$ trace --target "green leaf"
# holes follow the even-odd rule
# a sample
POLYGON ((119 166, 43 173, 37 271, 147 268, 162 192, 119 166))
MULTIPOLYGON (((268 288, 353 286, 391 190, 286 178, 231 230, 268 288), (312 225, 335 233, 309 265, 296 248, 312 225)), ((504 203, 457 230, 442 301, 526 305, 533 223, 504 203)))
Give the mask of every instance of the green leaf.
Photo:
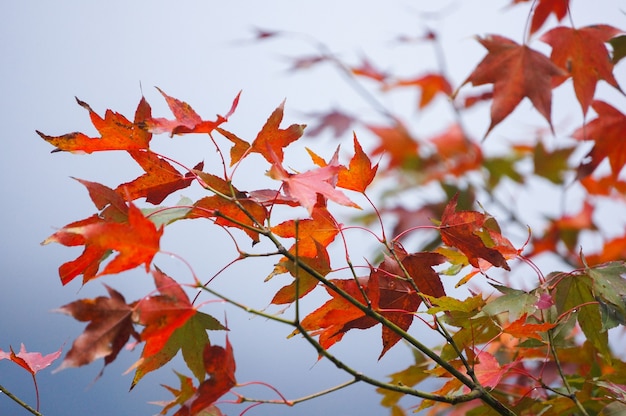
POLYGON ((491 285, 503 293, 504 295, 487 302, 482 311, 487 315, 494 316, 508 311, 508 317, 510 321, 514 321, 524 314, 531 315, 537 310, 536 304, 539 298, 534 294, 531 294, 521 290, 514 289, 499 285, 491 285))
POLYGON ((626 35, 622 35, 612 38, 609 42, 613 49, 612 60, 614 64, 615 64, 625 57, 626 57, 626 35))
POLYGON ((490 189, 494 189, 499 184, 502 179, 506 177, 518 183, 523 183, 525 178, 516 170, 515 165, 522 157, 515 155, 512 156, 491 158, 485 159, 483 165, 487 170, 489 174, 488 183, 490 189))
POLYGON ((469 297, 462 301, 455 298, 446 296, 438 297, 434 297, 424 294, 421 295, 429 300, 433 306, 428 309, 426 312, 433 315, 439 312, 461 312, 473 316, 485 303, 481 295, 476 295, 472 297, 469 297))
POLYGON ((563 279, 556 286, 554 296, 557 310, 560 314, 577 311, 577 320, 585 336, 602 356, 607 363, 611 364, 611 354, 608 345, 608 333, 603 330, 601 313, 593 294, 592 290, 593 284, 592 280, 589 276, 580 274, 573 274, 563 279))
POLYGON ((168 225, 180 219, 184 219, 191 209, 193 202, 189 197, 182 197, 174 207, 161 207, 142 209, 142 213, 153 222, 158 229, 162 225, 168 225))
POLYGON ((564 179, 564 175, 570 168, 568 162, 569 158, 575 149, 574 147, 554 150, 553 152, 548 152, 541 141, 535 146, 533 158, 535 169, 535 174, 547 179, 557 185, 562 184, 564 179))
MULTIPOLYGON (((595 297, 601 304, 603 313, 611 314, 613 319, 622 324, 625 324, 626 316, 626 280, 622 276, 626 271, 626 265, 622 262, 612 262, 586 269, 586 273, 593 279, 593 289, 595 297)), ((604 320, 610 318, 603 316, 604 320)))

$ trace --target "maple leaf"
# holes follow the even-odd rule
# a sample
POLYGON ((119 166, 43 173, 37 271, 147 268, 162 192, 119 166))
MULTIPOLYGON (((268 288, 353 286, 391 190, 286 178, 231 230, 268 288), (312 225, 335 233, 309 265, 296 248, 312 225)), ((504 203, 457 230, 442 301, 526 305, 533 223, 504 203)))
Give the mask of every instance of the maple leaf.
POLYGON ((587 255, 585 257, 586 263, 590 265, 597 265, 611 261, 620 260, 626 258, 626 236, 621 236, 605 242, 604 243, 601 250, 597 254, 587 255))
POLYGON ((132 335, 138 341, 140 337, 133 327, 131 306, 127 304, 123 296, 115 290, 105 285, 110 297, 101 296, 94 299, 82 299, 63 306, 56 311, 69 315, 82 322, 89 322, 83 333, 77 337, 62 363, 54 372, 70 367, 76 367, 88 364, 99 358, 104 358, 105 366, 113 361, 132 335))
POLYGON ((516 365, 517 361, 501 366, 493 355, 485 351, 479 351, 476 356, 477 360, 474 365, 474 372, 480 384, 485 387, 494 388, 499 384, 503 376, 507 373, 509 369, 516 365))
POLYGON ((487 84, 494 84, 493 91, 493 102, 491 108, 491 123, 486 133, 487 136, 490 131, 513 111, 524 97, 528 97, 536 108, 548 122, 552 129, 551 115, 552 83, 552 77, 567 75, 567 73, 554 64, 549 58, 525 45, 520 45, 510 39, 497 35, 490 35, 477 40, 489 51, 487 55, 478 65, 462 85, 469 83, 475 86, 487 84))
POLYGON ((199 218, 215 218, 215 223, 219 225, 237 228, 242 230, 256 243, 260 241, 259 232, 254 230, 259 228, 258 224, 263 225, 268 215, 267 209, 265 207, 251 199, 245 198, 238 199, 237 202, 223 198, 222 196, 215 195, 202 198, 193 204, 193 208, 185 217, 190 219, 199 218))
POLYGON ((241 92, 239 92, 233 101, 231 108, 225 116, 217 115, 216 121, 209 121, 203 120, 193 109, 190 105, 173 97, 169 96, 160 89, 156 87, 165 99, 176 120, 170 120, 162 118, 150 118, 145 120, 144 125, 147 130, 154 134, 169 133, 172 138, 175 134, 198 133, 206 133, 211 134, 217 127, 226 122, 236 109, 238 104, 241 92))
POLYGON ((151 221, 147 219, 135 205, 129 202, 127 222, 117 222, 108 220, 95 216, 69 224, 46 239, 42 244, 56 242, 68 246, 85 245, 85 250, 78 258, 61 266, 59 270, 63 285, 66 284, 79 274, 84 274, 83 283, 102 275, 118 273, 144 264, 147 271, 154 256, 159 250, 159 243, 164 227, 157 228, 151 221), (112 249, 119 253, 112 261, 107 264, 101 272, 97 274, 100 264, 112 249))
POLYGON ((316 55, 312 55, 302 56, 294 58, 289 58, 292 63, 291 67, 288 71, 296 71, 305 69, 309 69, 321 63, 327 62, 331 59, 328 55, 318 54, 316 55))
POLYGON ((437 94, 443 94, 449 97, 452 93, 452 88, 446 77, 440 74, 434 73, 430 73, 411 79, 403 79, 387 84, 385 88, 388 89, 400 87, 417 87, 421 92, 418 108, 422 109, 424 108, 433 101, 437 94))
POLYGON ((547 251, 556 251, 558 242, 562 241, 571 253, 578 247, 578 237, 581 231, 597 229, 592 219, 594 208, 592 204, 586 201, 578 214, 572 215, 565 215, 560 218, 552 220, 546 231, 540 236, 533 238, 533 247, 532 256, 547 251))
POLYGON ((534 171, 536 175, 543 177, 556 184, 560 184, 563 183, 565 174, 569 169, 568 159, 574 151, 575 147, 569 147, 548 151, 541 141, 536 144, 533 153, 533 157, 534 171))
MULTIPOLYGON (((317 243, 325 248, 332 242, 340 231, 341 227, 326 207, 315 206, 312 210, 310 219, 294 220, 289 220, 272 227, 271 230, 275 235, 285 238, 296 238, 297 251, 300 256, 309 257, 315 256, 318 251, 317 243)), ((295 254, 295 246, 290 250, 295 254)))
MULTIPOLYGON (((534 4, 530 29, 530 33, 531 35, 538 31, 552 13, 559 22, 567 15, 569 8, 569 0, 537 0, 534 4)), ((514 0, 514 3, 526 2, 530 0, 514 0)))
POLYGON ((306 114, 310 117, 313 117, 319 119, 319 124, 313 128, 307 129, 307 135, 314 136, 312 137, 319 135, 324 129, 329 128, 333 133, 333 137, 337 138, 342 136, 350 127, 355 122, 355 118, 337 109, 333 109, 325 113, 318 113, 306 114))
MULTIPOLYGON (((376 271, 379 284, 379 298, 378 307, 383 316, 404 330, 408 330, 413 321, 414 315, 423 300, 409 282, 404 277, 404 273, 395 259, 387 257, 376 271)), ((435 297, 445 296, 445 292, 439 276, 431 267, 445 262, 445 257, 437 253, 421 252, 408 255, 399 249, 398 257, 402 265, 420 292, 435 297)), ((383 347, 379 359, 400 340, 401 336, 386 326, 382 326, 382 337, 383 347)))
POLYGON ((58 359, 62 352, 62 347, 57 351, 44 356, 38 352, 27 352, 23 342, 17 355, 10 346, 10 352, 5 352, 0 349, 0 360, 7 359, 12 361, 20 366, 30 373, 33 377, 40 371, 48 367, 57 359, 58 359))
POLYGON ((135 323, 145 326, 140 336, 145 343, 140 359, 128 370, 136 369, 131 388, 132 389, 145 374, 161 367, 172 359, 178 351, 182 350, 185 361, 196 377, 202 381, 205 371, 202 362, 202 352, 204 347, 208 342, 207 329, 225 329, 215 318, 197 311, 182 288, 175 280, 157 268, 152 272, 159 294, 146 297, 135 303, 132 318, 135 323))
POLYGON ((558 325, 555 323, 546 323, 536 324, 527 322, 527 315, 525 314, 518 319, 503 328, 503 332, 510 334, 518 338, 533 338, 541 341, 542 339, 540 333, 544 333, 558 325))
POLYGON ((612 357, 608 343, 608 331, 604 330, 602 322, 601 309, 594 305, 597 301, 594 296, 594 281, 593 277, 589 275, 588 270, 581 273, 573 273, 551 285, 552 289, 550 294, 553 296, 558 315, 576 311, 576 313, 571 315, 570 319, 576 319, 580 326, 582 331, 587 339, 600 354, 599 354, 607 364, 611 364, 612 357))
MULTIPOLYGON (((294 282, 279 289, 270 302, 276 304, 285 304, 294 302, 296 299, 301 298, 316 288, 319 282, 318 278, 296 265, 293 261, 283 258, 277 265, 266 281, 274 275, 278 273, 283 273, 287 271, 294 277, 294 282)), ((309 257, 301 256, 298 252, 298 265, 303 264, 314 270, 321 276, 326 276, 331 270, 329 256, 325 247, 315 241, 317 252, 309 257)), ((295 251, 295 245, 290 252, 295 251)))
MULTIPOLYGON (((497 246, 492 247, 488 247, 483 240, 480 235, 486 229, 490 236, 492 243, 495 236, 500 234, 486 227, 486 222, 488 219, 487 215, 474 211, 456 211, 457 196, 454 196, 446 207, 442 216, 440 231, 442 240, 446 245, 457 248, 465 255, 472 266, 480 269, 479 258, 486 260, 491 264, 495 266, 510 270, 505 258, 497 246)), ((500 238, 504 239, 502 243, 512 249, 510 242, 500 235, 500 238)))
POLYGON ((23 342, 17 355, 11 346, 10 348, 10 352, 5 352, 0 349, 0 360, 5 359, 9 359, 23 368, 31 374, 33 379, 36 395, 36 408, 39 412, 40 402, 39 392, 37 383, 36 374, 43 369, 51 365, 62 353, 62 347, 57 351, 44 356, 38 352, 27 352, 23 342))
POLYGON ((376 175, 378 164, 373 167, 369 158, 362 148, 354 132, 353 139, 355 153, 349 163, 348 167, 340 166, 338 174, 337 186, 346 189, 348 189, 363 193, 365 190, 373 180, 376 175))
POLYGON ((282 163, 284 153, 283 149, 291 143, 300 138, 303 134, 306 125, 293 124, 285 129, 279 128, 283 118, 285 101, 283 101, 271 114, 262 128, 257 135, 254 141, 250 144, 232 133, 223 129, 218 130, 222 135, 232 142, 234 146, 231 149, 231 166, 238 162, 251 153, 260 153, 268 162, 273 163, 275 159, 282 163))
POLYGON ((128 217, 128 207, 122 196, 114 190, 106 186, 101 184, 80 179, 74 178, 76 180, 87 188, 90 197, 95 206, 101 211, 99 215, 103 219, 111 221, 122 222, 127 221, 128 217))
MULTIPOLYGON (((413 321, 413 315, 423 300, 406 279, 402 270, 395 260, 390 257, 386 257, 378 268, 372 268, 368 278, 359 278, 360 289, 356 285, 355 280, 331 280, 335 285, 348 293, 357 300, 366 304, 362 291, 364 292, 373 309, 378 311, 386 318, 406 331, 413 321)), ((319 342, 324 348, 328 348, 342 339, 343 335, 352 328, 365 329, 378 324, 377 320, 369 316, 328 287, 327 290, 332 298, 319 308, 311 313, 302 320, 302 328, 311 331, 313 335, 319 335, 319 342)), ((446 258, 436 253, 417 253, 408 255, 399 249, 399 258, 404 268, 420 291, 435 297, 444 296, 445 292, 438 275, 431 266, 444 262, 446 258)), ((402 338, 387 327, 382 326, 382 339, 383 347, 379 359, 402 338)))
POLYGON ((401 122, 397 121, 393 126, 378 126, 368 125, 367 128, 379 137, 380 143, 376 148, 372 150, 372 155, 385 154, 389 156, 389 169, 411 165, 411 163, 415 163, 418 158, 418 143, 411 135, 405 126, 401 122))
POLYGON ((626 143, 623 139, 623 132, 626 131, 626 116, 618 110, 610 105, 602 101, 594 100, 591 105, 598 117, 575 131, 572 136, 578 140, 594 140, 594 146, 585 157, 589 161, 585 161, 578 167, 578 178, 582 178, 592 173, 605 158, 609 159, 612 175, 615 180, 626 162, 626 143))
POLYGON ((88 104, 80 100, 76 99, 79 105, 88 110, 93 124, 102 136, 98 138, 91 138, 80 132, 75 132, 60 136, 48 136, 38 131, 37 134, 45 140, 56 147, 52 152, 63 151, 69 151, 75 153, 91 153, 96 151, 119 150, 135 150, 148 148, 152 135, 142 128, 144 121, 151 117, 151 109, 146 100, 142 97, 136 110, 134 122, 130 122, 123 115, 107 110, 104 119, 94 112, 88 104))
MULTIPOLYGON (((128 200, 134 200, 144 196, 147 202, 155 205, 161 203, 167 196, 176 191, 188 187, 195 178, 195 174, 191 172, 182 175, 169 163, 164 159, 149 151, 129 151, 129 153, 138 164, 143 168, 146 173, 130 182, 119 185, 116 190, 120 195, 124 195, 128 200)), ((193 168, 200 170, 204 167, 202 161, 193 168)))
MULTIPOLYGON (((327 302, 304 318, 301 322, 303 330, 311 331, 311 335, 319 335, 319 344, 326 349, 342 339, 345 333, 352 328, 366 329, 375 325, 377 321, 365 315, 362 311, 326 285, 327 292, 332 296, 327 302)), ((358 279, 359 288, 355 279, 331 279, 330 282, 335 286, 341 289, 360 302, 366 305, 366 300, 363 296, 361 289, 365 292, 370 302, 377 302, 376 296, 378 292, 376 279, 362 278, 358 279)))
POLYGON ((188 416, 197 415, 199 412, 208 408, 218 399, 236 385, 235 373, 236 367, 232 347, 227 336, 225 347, 210 345, 206 346, 203 353, 205 370, 210 377, 200 384, 193 396, 188 399, 173 416, 188 416))
POLYGON ((425 183, 451 176, 459 177, 469 171, 476 170, 482 166, 483 156, 480 146, 468 138, 462 128, 457 124, 453 124, 442 133, 427 140, 436 148, 431 156, 423 161, 423 166, 421 170, 424 172, 425 177, 422 181, 425 183))
POLYGON ((572 76, 575 93, 585 116, 593 98, 598 80, 604 80, 617 89, 621 90, 613 74, 613 64, 605 43, 623 31, 608 25, 595 25, 578 29, 563 27, 557 27, 544 34, 540 39, 552 47, 551 59, 558 66, 568 71, 572 76))
POLYGON ((297 200, 302 207, 306 208, 310 216, 317 202, 318 194, 339 204, 360 209, 360 207, 353 202, 344 194, 339 190, 335 189, 340 167, 338 163, 338 156, 337 152, 327 166, 322 167, 301 173, 293 174, 289 174, 282 166, 274 154, 271 170, 267 174, 272 178, 283 182, 283 191, 287 197, 297 200))
POLYGON ((173 408, 178 405, 183 405, 194 393, 196 389, 191 378, 181 374, 175 371, 180 383, 180 388, 178 389, 165 385, 161 385, 176 397, 169 402, 153 402, 151 403, 163 406, 163 408, 159 415, 165 415, 173 408))
POLYGON ((259 153, 270 163, 274 163, 276 157, 280 163, 283 161, 283 149, 290 144, 301 137, 305 129, 306 125, 293 124, 285 129, 280 129, 280 124, 283 118, 285 101, 283 101, 272 113, 262 128, 257 135, 251 146, 250 152, 255 152, 259 153))
POLYGON ((354 75, 361 76, 374 80, 378 82, 383 82, 388 78, 388 74, 376 68, 366 57, 362 57, 360 66, 351 68, 350 70, 354 75))

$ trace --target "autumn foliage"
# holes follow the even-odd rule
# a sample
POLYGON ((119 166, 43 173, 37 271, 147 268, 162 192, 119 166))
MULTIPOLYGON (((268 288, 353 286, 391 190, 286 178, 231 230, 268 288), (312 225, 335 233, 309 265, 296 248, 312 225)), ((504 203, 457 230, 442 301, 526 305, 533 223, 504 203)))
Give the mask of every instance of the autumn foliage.
MULTIPOLYGON (((127 300, 119 290, 105 285, 106 294, 61 306, 58 311, 86 324, 83 333, 74 340, 59 368, 79 367, 103 358, 105 366, 115 360, 129 342, 142 346, 141 358, 128 370, 134 372, 131 389, 148 373, 162 368, 180 353, 187 368, 176 372, 181 385, 165 387, 171 395, 160 413, 181 416, 220 414, 220 402, 264 403, 274 399, 245 397, 237 392, 236 345, 212 343, 213 331, 238 331, 223 319, 202 311, 207 302, 218 299, 290 327, 291 336, 304 338, 319 356, 358 381, 374 385, 393 416, 426 409, 430 414, 609 415, 626 411, 626 357, 619 343, 626 320, 626 233, 603 233, 595 213, 607 202, 618 206, 616 215, 624 215, 626 184, 620 175, 626 162, 624 99, 615 71, 626 50, 626 36, 621 29, 602 24, 579 28, 572 26, 568 0, 512 1, 528 9, 529 21, 521 42, 495 34, 476 37, 486 54, 456 86, 443 70, 396 77, 366 59, 354 66, 323 50, 317 58, 294 57, 293 69, 333 64, 354 82, 376 87, 360 91, 387 122, 364 120, 336 108, 314 115, 311 126, 284 122, 285 101, 272 110, 254 139, 242 138, 230 121, 240 102, 240 93, 229 103, 217 103, 222 115, 205 119, 188 104, 159 90, 173 116, 156 117, 143 96, 132 118, 107 109, 103 116, 78 99, 99 134, 93 137, 79 132, 55 136, 37 133, 58 152, 89 153, 108 151, 126 152, 145 173, 113 187, 81 179, 97 212, 61 228, 42 242, 82 247, 82 253, 58 267, 63 286, 78 278, 86 285, 102 276, 142 267, 153 282, 141 299, 127 300), (173 276, 158 267, 162 236, 179 221, 206 221, 232 237, 238 263, 255 256, 275 257, 275 267, 254 277, 289 275, 291 280, 266 302, 290 308, 283 314, 239 304, 236 294, 218 293, 207 276, 173 276), (375 379, 346 364, 332 349, 335 344, 349 341, 351 330, 380 330, 379 360, 392 348, 412 348, 416 360, 385 379, 375 379), (376 97, 407 89, 418 91, 418 112, 446 101, 454 120, 429 139, 417 138, 407 121, 387 110, 376 97), (551 217, 535 205, 542 222, 527 222, 510 196, 540 179, 576 199, 578 206, 551 217), (221 159, 222 166, 186 165, 154 150, 153 140, 178 140, 192 134, 204 136, 221 159), (506 154, 486 151, 496 129, 517 114, 525 98, 544 121, 528 140, 509 137, 506 154), (578 104, 577 124, 565 130, 552 119, 553 89, 569 89, 578 104), (465 127, 465 116, 477 106, 490 106, 490 116, 482 137, 474 138, 465 127), (299 148, 292 146, 320 133, 329 128, 342 144, 336 150, 299 148), (264 175, 273 180, 273 188, 245 189, 239 179, 244 175, 264 175), (358 254, 349 244, 350 233, 366 231, 371 244, 358 254), (596 85, 602 80, 620 94, 613 105, 597 95, 596 85), (301 307, 301 299, 313 292, 327 292, 326 300, 310 310, 301 307), (294 170, 287 157, 300 150, 311 162, 294 170), (206 195, 194 201, 179 193, 189 187, 200 187, 206 195), (563 270, 545 270, 537 264, 547 256, 563 270), (426 331, 441 342, 437 348, 420 341, 426 331), (423 380, 436 380, 435 389, 421 390, 423 380), (271 244, 272 251, 258 250, 261 242, 271 244)), ((20 353, 0 351, 0 358, 14 361, 33 375, 59 356, 27 353, 23 347, 20 353)), ((403 37, 400 41, 438 45, 438 34, 431 31, 416 38, 403 37)), ((281 32, 258 31, 256 41, 280 40, 281 32)), ((280 399, 291 406, 304 399, 280 399)))

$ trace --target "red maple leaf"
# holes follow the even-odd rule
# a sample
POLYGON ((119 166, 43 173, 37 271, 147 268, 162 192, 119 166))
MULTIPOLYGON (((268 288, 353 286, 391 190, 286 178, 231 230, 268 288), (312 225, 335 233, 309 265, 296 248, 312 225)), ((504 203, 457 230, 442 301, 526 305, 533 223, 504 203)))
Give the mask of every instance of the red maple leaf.
MULTIPOLYGON (((414 313, 421 304, 422 299, 411 283, 405 278, 403 270, 393 258, 387 256, 378 268, 372 268, 369 277, 359 279, 360 291, 354 279, 346 280, 331 280, 334 284, 365 305, 368 300, 373 309, 404 330, 408 330, 413 320, 414 313), (366 294, 367 300, 363 296, 361 290, 366 294)), ((332 299, 303 319, 302 327, 319 336, 319 342, 324 348, 328 348, 342 339, 345 333, 351 329, 365 329, 378 324, 377 320, 369 316, 330 288, 326 288, 332 299)), ((403 250, 398 249, 400 262, 421 293, 436 297, 444 296, 445 292, 438 275, 431 267, 445 261, 445 257, 436 253, 418 253, 407 255, 403 250)), ((381 330, 383 347, 379 359, 402 338, 384 325, 381 330)))
POLYGON ((536 108, 552 126, 551 119, 552 77, 567 75, 564 71, 558 67, 544 55, 524 45, 520 45, 510 39, 497 35, 490 35, 477 40, 489 51, 487 55, 478 65, 467 79, 462 84, 470 83, 474 86, 488 84, 494 84, 493 91, 493 102, 491 108, 491 123, 487 131, 486 135, 515 109, 524 97, 528 97, 536 108))
MULTIPOLYGON (((150 151, 129 151, 129 153, 138 164, 143 168, 146 173, 130 182, 119 185, 115 190, 129 200, 134 200, 143 197, 151 204, 160 204, 167 196, 176 191, 188 187, 195 178, 195 174, 189 172, 184 175, 180 173, 168 162, 150 151)), ((203 167, 203 162, 199 162, 193 169, 201 170, 203 167)))
POLYGON ((173 416, 190 416, 197 415, 203 410, 208 408, 223 395, 236 385, 236 379, 235 377, 236 365, 232 348, 227 336, 225 347, 210 345, 206 345, 204 352, 204 363, 206 372, 210 377, 200 384, 192 397, 188 399, 173 416))
POLYGON ((446 245, 457 248, 465 255, 472 266, 480 269, 479 259, 483 259, 495 266, 510 270, 502 251, 507 254, 511 251, 516 252, 511 243, 494 230, 490 230, 487 226, 486 222, 489 217, 482 213, 474 211, 456 211, 457 195, 450 200, 443 213, 440 228, 442 240, 446 245), (493 247, 488 247, 483 240, 480 235, 486 232, 489 236, 489 240, 494 243, 493 247))
MULTIPOLYGON (((553 14, 559 22, 566 16, 569 9, 569 0, 537 0, 533 2, 534 8, 532 13, 532 17, 530 30, 530 34, 537 32, 545 22, 550 15, 553 14)), ((530 0, 514 0, 513 3, 526 2, 530 0)))
POLYGON ((80 100, 76 99, 79 105, 88 110, 93 124, 102 136, 98 138, 91 138, 80 132, 75 132, 60 136, 48 136, 38 131, 37 132, 43 139, 56 147, 52 152, 63 151, 69 151, 75 153, 91 153, 95 151, 118 150, 135 150, 148 148, 152 135, 143 128, 143 122, 151 117, 151 109, 146 100, 142 97, 136 110, 134 122, 130 122, 123 115, 107 110, 104 119, 94 112, 88 104, 80 100))
POLYGON ((59 368, 54 371, 59 371, 65 368, 82 366, 90 363, 99 358, 104 358, 105 366, 113 361, 132 335, 135 339, 140 340, 139 335, 134 329, 131 317, 132 313, 132 307, 126 303, 125 299, 120 293, 105 285, 110 297, 98 297, 94 299, 84 299, 76 301, 61 307, 57 311, 67 314, 82 322, 89 322, 84 332, 76 339, 59 368))
POLYGON ((623 31, 608 25, 595 25, 578 29, 563 27, 557 27, 544 34, 541 39, 552 47, 551 59, 558 66, 570 73, 573 80, 575 93, 585 116, 593 98, 598 80, 604 80, 617 89, 621 90, 613 74, 613 64, 605 43, 623 31))
POLYGON ((46 239, 42 244, 56 242, 68 246, 85 245, 85 250, 78 258, 62 265, 59 270, 62 282, 66 284, 81 273, 84 277, 83 283, 102 275, 118 273, 144 264, 147 271, 154 256, 159 250, 159 242, 164 228, 157 229, 153 222, 147 219, 135 205, 128 203, 128 216, 126 222, 119 222, 100 217, 96 215, 67 225, 46 239), (103 268, 102 272, 98 273, 100 263, 105 259, 107 254, 113 250, 119 254, 103 268))
POLYGON ((598 117, 577 130, 573 133, 573 137, 578 140, 594 140, 594 146, 586 156, 589 161, 581 163, 578 169, 578 178, 582 178, 592 173, 605 158, 609 159, 613 178, 616 180, 626 161, 626 141, 622 139, 626 126, 626 116, 618 110, 610 105, 602 101, 596 100, 591 105, 598 117))
POLYGON ((145 120, 144 125, 147 130, 154 134, 169 133, 172 138, 175 134, 198 133, 210 133, 220 125, 227 121, 236 109, 241 92, 236 96, 228 113, 224 116, 218 115, 215 121, 209 121, 203 120, 193 109, 189 104, 167 95, 162 90, 157 87, 157 90, 162 94, 166 101, 175 118, 174 120, 170 120, 163 118, 150 118, 145 120))

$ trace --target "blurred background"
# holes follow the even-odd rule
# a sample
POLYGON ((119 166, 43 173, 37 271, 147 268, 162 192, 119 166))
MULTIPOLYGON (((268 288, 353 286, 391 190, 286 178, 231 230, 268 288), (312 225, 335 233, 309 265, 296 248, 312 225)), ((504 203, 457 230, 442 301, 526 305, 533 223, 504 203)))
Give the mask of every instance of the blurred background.
MULTIPOLYGON (((18 349, 23 342, 28 350, 48 354, 62 347, 65 354, 85 325, 52 310, 77 299, 106 295, 102 282, 122 292, 129 302, 146 295, 154 286, 142 269, 104 278, 81 287, 80 278, 63 288, 56 272, 59 265, 77 256, 81 251, 54 244, 43 247, 39 243, 62 226, 96 212, 83 186, 69 177, 99 182, 114 187, 142 173, 127 155, 114 153, 83 156, 61 153, 50 154, 52 147, 37 136, 35 129, 54 136, 77 130, 95 136, 87 112, 76 104, 75 95, 102 115, 108 107, 131 118, 143 93, 152 106, 153 115, 172 118, 156 87, 190 104, 204 119, 227 112, 236 93, 243 91, 238 109, 226 127, 250 142, 272 111, 286 98, 284 125, 312 122, 310 115, 341 106, 356 114, 377 115, 337 71, 328 64, 293 72, 293 57, 314 56, 318 53, 312 41, 323 43, 348 62, 358 65, 365 57, 387 69, 412 75, 437 67, 432 48, 397 43, 398 36, 417 37, 432 29, 441 34, 450 76, 457 88, 485 53, 472 36, 497 33, 522 42, 528 6, 509 8, 509 1, 497 0, 434 2, 400 0, 347 2, 320 0, 314 2, 237 0, 228 2, 194 1, 25 1, 0 3, 0 120, 2 125, 0 159, 0 217, 4 223, 0 232, 0 350, 18 349), (278 39, 257 40, 258 29, 285 31, 278 39)), ((315 352, 299 338, 285 339, 291 328, 246 315, 224 304, 211 303, 206 311, 220 319, 227 317, 237 365, 238 382, 260 380, 273 385, 290 399, 310 394, 350 379, 323 360, 318 362, 315 352)), ((89 414, 150 415, 161 410, 150 402, 172 398, 160 383, 177 386, 177 377, 168 368, 148 375, 129 393, 132 374, 122 375, 141 353, 127 350, 94 381, 102 368, 102 360, 83 368, 51 373, 61 360, 38 374, 42 413, 48 416, 89 414)), ((162 247, 186 258, 199 276, 210 278, 234 258, 234 248, 224 233, 198 221, 178 224, 162 247)), ((380 397, 368 385, 360 384, 294 407, 263 405, 250 410, 249 415, 315 415, 331 410, 336 415, 385 415, 389 411, 379 406, 380 397)), ((380 333, 378 329, 366 332, 352 331, 332 351, 369 375, 383 376, 406 368, 412 359, 409 349, 400 344, 379 361, 380 333)), ((237 265, 215 281, 218 288, 256 307, 265 308, 278 288, 290 281, 286 278, 260 283, 272 271, 273 261, 254 259, 237 265)), ((216 155, 205 137, 156 137, 152 143, 161 151, 191 166, 204 159, 207 172, 216 155)), ((624 28, 624 15, 614 14, 615 2, 573 2, 576 25, 605 22, 624 28)), ((0 384, 34 406, 35 396, 30 375, 8 360, 0 361, 0 384)), ((303 143, 328 159, 340 141, 351 152, 351 133, 337 141, 322 134, 303 143)), ((416 117, 416 95, 396 94, 384 102, 390 109, 416 117)), ((187 267, 175 259, 159 256, 155 261, 170 274, 191 281, 187 267)), ((418 120, 425 135, 441 128, 446 116, 433 111, 418 120)), ((482 106, 470 128, 481 138, 488 124, 488 106, 482 106)), ((23 415, 27 412, 0 395, 0 415, 23 415)), ((267 388, 255 386, 240 390, 251 397, 277 398, 267 388)), ((264 182, 254 173, 238 172, 241 183, 264 182)), ((181 192, 193 199, 203 195, 196 187, 181 192)), ((553 105, 565 114, 573 112, 562 101, 553 105)), ((223 346, 224 334, 211 334, 214 343, 223 346)), ((322 290, 307 302, 323 302, 322 290)), ((527 128, 541 117, 512 127, 527 128)), ((290 151, 291 160, 297 160, 302 151, 290 151)), ((366 141, 367 131, 356 131, 366 141)), ((226 405, 227 414, 239 413, 226 405)), ((562 121, 555 112, 555 125, 562 121)), ((548 49, 536 42, 533 47, 548 49)))

